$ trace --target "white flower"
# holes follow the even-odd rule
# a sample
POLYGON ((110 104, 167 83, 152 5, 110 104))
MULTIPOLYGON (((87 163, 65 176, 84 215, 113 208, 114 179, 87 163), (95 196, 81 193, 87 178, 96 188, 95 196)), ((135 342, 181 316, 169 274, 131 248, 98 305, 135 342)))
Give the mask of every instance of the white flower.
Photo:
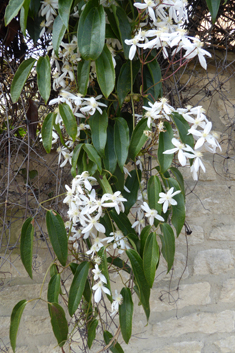
POLYGON ((119 305, 121 305, 123 301, 123 296, 115 290, 114 301, 112 302, 111 309, 112 313, 111 316, 113 316, 117 313, 119 309, 119 305))
POLYGON ((97 97, 85 98, 84 99, 85 102, 84 102, 81 104, 86 106, 80 109, 82 113, 87 113, 91 115, 93 115, 94 114, 97 109, 101 115, 102 114, 102 110, 101 110, 100 106, 105 107, 107 107, 107 105, 103 103, 99 102, 96 101, 102 97, 102 95, 98 95, 97 97))
POLYGON ((163 202, 163 213, 166 213, 169 206, 170 205, 177 205, 177 201, 173 199, 173 197, 181 192, 180 190, 173 192, 174 191, 174 187, 171 187, 167 193, 162 193, 164 192, 159 193, 159 195, 160 199, 159 199, 158 203, 162 204, 163 202))
POLYGON ((160 221, 164 222, 164 218, 159 215, 157 211, 158 210, 152 209, 151 210, 149 206, 145 201, 142 206, 141 204, 141 208, 144 210, 145 214, 145 217, 147 217, 149 221, 149 224, 152 226, 154 222, 154 218, 160 221))
POLYGON ((88 223, 88 224, 82 231, 83 234, 89 232, 89 233, 95 228, 98 232, 105 233, 105 227, 100 223, 98 221, 100 217, 100 214, 98 214, 94 217, 91 217, 88 213, 85 218, 85 215, 83 218, 86 223, 88 223))
POLYGON ((211 54, 205 50, 201 48, 203 45, 203 43, 199 41, 201 40, 195 38, 195 42, 190 44, 192 45, 184 46, 185 51, 186 50, 187 50, 184 56, 187 59, 191 59, 198 55, 198 58, 201 65, 205 70, 207 69, 207 65, 205 57, 205 55, 211 57, 211 54))
POLYGON ((177 146, 174 148, 163 152, 163 154, 171 154, 177 152, 178 152, 178 159, 181 165, 184 166, 186 165, 186 157, 188 157, 187 153, 184 152, 187 151, 191 151, 191 147, 188 145, 185 146, 185 145, 175 138, 171 138, 173 139, 171 141, 174 146, 177 146))
POLYGON ((104 286, 102 281, 99 281, 99 282, 92 287, 92 288, 95 292, 94 297, 95 302, 98 303, 100 302, 102 294, 102 291, 109 295, 111 295, 110 290, 104 286))
POLYGON ((105 277, 102 273, 98 266, 98 264, 96 264, 95 267, 96 268, 91 271, 94 273, 94 279, 95 281, 99 279, 100 280, 104 283, 107 284, 107 281, 105 277))
POLYGON ((188 132, 197 137, 199 137, 198 141, 196 143, 194 148, 197 149, 198 149, 206 142, 207 142, 212 145, 216 146, 216 143, 214 138, 210 133, 212 127, 212 123, 210 122, 208 122, 205 127, 203 131, 199 131, 192 128, 188 130, 188 132))

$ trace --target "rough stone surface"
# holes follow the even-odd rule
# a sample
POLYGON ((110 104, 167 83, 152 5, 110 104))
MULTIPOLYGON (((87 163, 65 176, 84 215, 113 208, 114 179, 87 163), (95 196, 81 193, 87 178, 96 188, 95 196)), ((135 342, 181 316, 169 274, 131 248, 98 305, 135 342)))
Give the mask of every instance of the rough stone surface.
POLYGON ((234 353, 235 351, 235 336, 233 335, 234 336, 230 336, 225 339, 221 339, 221 340, 215 342, 215 346, 216 345, 220 348, 221 352, 222 353, 234 353))
MULTIPOLYGON (((189 221, 189 225, 192 232, 191 234, 187 236, 188 246, 193 245, 201 243, 204 241, 204 232, 203 227, 194 224, 190 224, 190 219, 189 221)), ((185 236, 185 230, 183 226, 183 230, 179 236, 176 240, 176 245, 180 244, 184 244, 186 243, 185 236)))
MULTIPOLYGON (((193 341, 194 342, 182 342, 171 345, 164 346, 162 350, 161 351, 165 353, 201 353, 202 351, 203 345, 202 343, 193 341)), ((159 353, 159 350, 156 350, 151 353, 159 353)))
POLYGON ((222 240, 227 241, 225 240, 231 241, 235 241, 235 232, 234 225, 230 224, 232 225, 220 224, 222 225, 217 225, 214 227, 213 228, 211 232, 210 231, 209 239, 216 240, 222 240))
POLYGON ((207 274, 217 274, 221 273, 226 272, 234 268, 234 261, 231 252, 228 250, 214 249, 210 249, 208 250, 200 251, 196 257, 194 261, 194 274, 196 275, 207 274))
POLYGON ((155 281, 157 281, 164 280, 169 281, 170 277, 172 279, 177 279, 181 277, 183 274, 183 279, 187 278, 189 274, 188 267, 187 269, 186 262, 186 258, 182 253, 176 252, 175 255, 175 260, 174 265, 169 273, 167 275, 167 264, 163 257, 161 257, 161 260, 158 268, 156 274, 155 281))
POLYGON ((235 301, 235 279, 231 278, 233 279, 228 279, 228 280, 224 282, 221 292, 220 299, 223 302, 229 302, 234 303, 235 301))
POLYGON ((235 318, 235 311, 228 310, 218 313, 197 313, 179 318, 173 318, 160 322, 156 323, 153 327, 153 334, 159 337, 167 337, 171 336, 174 337, 178 337, 184 334, 189 333, 198 332, 206 334, 211 334, 217 332, 235 332, 235 326, 234 328, 235 318))

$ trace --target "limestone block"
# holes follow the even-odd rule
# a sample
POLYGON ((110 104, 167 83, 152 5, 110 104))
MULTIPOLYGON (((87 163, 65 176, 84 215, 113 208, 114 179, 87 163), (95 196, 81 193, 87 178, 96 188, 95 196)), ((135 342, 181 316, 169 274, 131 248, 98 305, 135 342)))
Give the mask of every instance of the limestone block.
MULTIPOLYGON (((61 353, 61 348, 55 345, 51 345, 47 346, 43 345, 41 346, 37 346, 38 352, 39 353, 61 353)), ((67 353, 69 351, 65 349, 63 350, 67 353)))
POLYGON ((232 278, 225 281, 222 288, 220 296, 220 300, 223 302, 230 302, 234 303, 235 301, 235 279, 232 278))
POLYGON ((180 285, 178 290, 170 290, 169 292, 169 287, 163 288, 156 288, 152 289, 150 299, 150 304, 151 312, 161 312, 168 311, 174 309, 179 309, 183 308, 187 306, 196 305, 205 305, 211 303, 210 294, 210 284, 206 282, 202 283, 190 284, 184 285, 180 285))
POLYGON ((167 275, 167 264, 162 255, 161 257, 159 266, 156 272, 155 282, 156 281, 157 282, 161 280, 165 280, 169 281, 169 279, 175 279, 180 278, 183 273, 183 279, 187 278, 189 275, 188 267, 187 266, 185 270, 186 261, 186 257, 181 253, 176 252, 175 255, 175 259, 173 267, 169 273, 167 275))
MULTIPOLYGON (((9 256, 0 256, 0 270, 1 268, 0 274, 0 278, 7 279, 5 278, 24 277, 29 277, 29 276, 25 269, 21 260, 20 256, 16 254, 12 254, 9 256)), ((43 269, 42 263, 43 263, 42 259, 37 255, 36 255, 34 256, 33 257, 33 268, 35 268, 37 273, 42 273, 43 269)))
POLYGON ((25 315, 22 316, 22 325, 24 326, 24 330, 27 335, 34 335, 50 333, 53 335, 53 333, 49 315, 48 314, 44 316, 38 316, 40 315, 35 316, 31 316, 25 315))
MULTIPOLYGON (((177 343, 170 345, 164 346, 161 350, 162 352, 167 353, 201 353, 203 346, 204 345, 200 342, 193 341, 191 342, 183 342, 177 343)), ((151 353, 159 353, 159 350, 156 350, 151 353)))
POLYGON ((0 328, 1 336, 0 336, 1 338, 6 337, 10 336, 9 335, 10 319, 10 317, 8 317, 0 316, 0 328))
POLYGON ((224 102, 221 98, 217 102, 217 106, 219 114, 220 121, 225 125, 228 126, 232 123, 232 119, 233 120, 235 115, 235 111, 234 107, 235 105, 235 101, 234 99, 230 99, 229 102, 227 101, 224 102))
MULTIPOLYGON (((211 163, 207 159, 206 161, 206 156, 203 156, 203 163, 206 169, 206 172, 200 171, 199 178, 200 181, 212 181, 216 180, 216 173, 214 168, 211 163)), ((189 164, 188 165, 184 167, 180 167, 180 171, 185 179, 191 180, 193 181, 192 173, 191 173, 189 164)))
MULTIPOLYGON (((20 346, 22 347, 16 347, 15 353, 32 353, 31 349, 29 347, 25 346, 20 346)), ((7 353, 13 353, 13 351, 11 347, 9 347, 7 351, 7 353)))
POLYGON ((234 353, 235 351, 235 336, 230 336, 225 339, 222 339, 218 341, 214 342, 220 349, 221 351, 221 353, 234 353))
POLYGON ((200 313, 196 313, 186 316, 179 318, 172 318, 164 321, 158 322, 153 325, 153 334, 157 337, 178 337, 184 334, 189 333, 200 333, 209 334, 221 332, 234 332, 235 311, 228 310, 218 313, 205 313, 207 312, 200 313))
MULTIPOLYGON (((191 224, 189 219, 189 225, 192 232, 189 236, 187 236, 188 245, 193 245, 201 243, 204 241, 204 231, 202 227, 198 225, 191 224)), ((181 244, 185 244, 186 240, 185 239, 185 229, 183 226, 183 229, 179 236, 176 240, 176 245, 181 244)))
POLYGON ((226 272, 234 268, 234 261, 231 253, 229 250, 215 249, 211 249, 207 250, 204 250, 199 252, 196 257, 194 261, 194 275, 213 274, 217 274, 226 272))
POLYGON ((227 240, 231 241, 235 241, 235 231, 234 224, 229 225, 223 224, 219 224, 221 225, 215 225, 210 233, 209 238, 209 239, 216 240, 222 240, 226 241, 227 240))

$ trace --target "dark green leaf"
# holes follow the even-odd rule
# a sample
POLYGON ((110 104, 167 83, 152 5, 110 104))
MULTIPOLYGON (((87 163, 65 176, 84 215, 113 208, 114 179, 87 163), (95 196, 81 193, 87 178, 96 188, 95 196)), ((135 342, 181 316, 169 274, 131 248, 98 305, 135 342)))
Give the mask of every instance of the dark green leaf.
POLYGON ((162 206, 158 203, 159 199, 159 194, 161 191, 161 184, 159 179, 158 176, 154 175, 156 176, 151 176, 148 182, 147 188, 148 196, 148 202, 150 209, 154 209, 157 210, 160 215, 162 208, 162 206))
MULTIPOLYGON (((109 22, 113 32, 115 35, 114 39, 115 38, 118 38, 120 41, 120 34, 118 26, 116 22, 116 21, 113 11, 109 10, 111 9, 107 7, 105 7, 105 11, 107 15, 108 19, 109 22)), ((106 33, 106 37, 107 39, 107 35, 106 33)))
POLYGON ((133 308, 133 304, 131 292, 129 288, 128 288, 123 287, 121 291, 121 295, 123 296, 123 302, 119 307, 119 320, 122 334, 124 341, 128 344, 129 341, 131 337, 132 331, 132 326, 133 308))
POLYGON ((146 106, 149 99, 153 104, 162 94, 162 85, 161 80, 162 78, 161 73, 161 69, 158 63, 157 59, 153 59, 153 57, 149 55, 148 60, 152 61, 146 65, 144 65, 143 72, 144 86, 143 84, 144 94, 145 94, 149 95, 147 96, 149 97, 144 99, 144 105, 146 106))
POLYGON ((99 154, 99 155, 103 157, 104 156, 104 152, 107 139, 107 135, 108 117, 107 113, 104 109, 102 116, 97 110, 95 114, 90 117, 89 122, 91 130, 91 136, 93 144, 96 150, 99 154))
POLYGON ((140 170, 139 171, 138 169, 136 174, 136 170, 132 170, 130 173, 131 176, 128 175, 125 185, 126 187, 130 192, 129 194, 125 189, 122 193, 123 197, 127 199, 127 202, 124 202, 125 209, 125 213, 128 214, 131 208, 135 203, 137 199, 138 193, 139 187, 140 189, 141 176, 142 174, 140 170))
POLYGON ((148 138, 144 133, 145 130, 149 130, 148 126, 147 125, 147 119, 141 119, 137 125, 136 126, 132 134, 129 150, 129 155, 132 160, 135 160, 135 157, 138 155, 148 138))
POLYGON ((23 61, 18 68, 14 76, 12 83, 10 92, 11 94, 12 102, 15 103, 16 103, 20 95, 24 85, 27 79, 36 60, 32 58, 30 58, 28 59, 23 61))
POLYGON ((85 151, 87 154, 89 159, 94 162, 97 166, 100 173, 102 172, 102 170, 101 159, 96 150, 91 144, 87 144, 87 143, 83 145, 84 152, 85 151))
POLYGON ((140 296, 140 300, 146 315, 148 321, 150 314, 149 300, 150 294, 150 288, 145 277, 143 269, 143 262, 141 258, 138 253, 134 250, 132 249, 128 249, 130 250, 126 250, 127 255, 130 260, 132 269, 135 277, 135 281, 138 287, 140 296))
POLYGON ((5 13, 5 17, 4 15, 5 21, 5 26, 7 26, 11 21, 16 16, 23 5, 25 0, 10 0, 6 8, 5 13))
POLYGON ((29 218, 24 222, 21 233, 20 246, 20 253, 22 262, 26 270, 31 278, 32 278, 32 262, 33 242, 34 229, 33 224, 34 220, 31 218, 29 218))
POLYGON ((66 27, 61 19, 61 17, 59 16, 57 16, 54 21, 53 25, 52 40, 53 49, 54 49, 56 55, 58 56, 58 53, 59 47, 66 31, 66 27))
POLYGON ((77 133, 77 124, 76 119, 72 112, 71 108, 65 103, 61 103, 63 104, 59 104, 59 111, 62 118, 67 132, 70 137, 75 141, 77 133))
POLYGON ((108 214, 109 213, 105 213, 105 215, 104 216, 100 218, 99 222, 105 227, 106 231, 105 233, 107 237, 111 234, 110 233, 114 231, 114 227, 108 214))
POLYGON ((162 245, 162 253, 164 257, 167 262, 168 266, 168 272, 169 272, 173 265, 175 252, 175 240, 174 233, 172 229, 169 224, 165 223, 164 223, 162 224, 161 225, 161 230, 163 234, 161 235, 159 235, 161 239, 162 245))
POLYGON ((63 308, 57 303, 51 303, 49 307, 49 311, 51 319, 51 323, 54 334, 57 340, 59 346, 61 347, 66 343, 68 334, 68 325, 63 308))
POLYGON ((132 225, 129 219, 126 214, 121 212, 119 215, 117 214, 115 210, 111 210, 110 213, 112 218, 115 222, 124 235, 128 237, 136 243, 139 239, 137 235, 132 227, 132 225))
POLYGON ((30 10, 30 16, 34 18, 35 17, 37 16, 39 9, 41 5, 41 1, 39 0, 31 0, 30 3, 29 12, 30 10))
POLYGON ((114 148, 114 129, 113 127, 109 125, 107 129, 107 140, 105 148, 105 154, 103 159, 105 168, 107 170, 111 172, 109 173, 114 173, 117 163, 117 159, 114 148))
POLYGON ((115 186, 117 190, 123 192, 125 179, 125 175, 121 169, 120 168, 118 164, 117 164, 116 168, 113 174, 115 186))
POLYGON ((128 60, 122 67, 119 74, 117 82, 117 92, 120 108, 121 108, 124 101, 126 97, 131 90, 131 62, 132 64, 132 84, 134 84, 135 79, 140 68, 140 64, 139 61, 134 61, 132 62, 128 60))
POLYGON ((156 267, 159 261, 159 255, 160 257, 159 248, 156 238, 156 233, 150 233, 146 240, 143 255, 143 267, 145 276, 150 288, 152 288, 154 281, 155 277, 156 267))
POLYGON ((17 303, 13 309, 11 314, 10 331, 10 338, 11 346, 13 350, 13 352, 15 352, 16 344, 16 339, 19 326, 22 314, 27 303, 27 300, 21 300, 21 301, 17 303))
POLYGON ((46 104, 50 96, 51 86, 51 69, 49 56, 48 55, 45 57, 40 57, 38 60, 36 69, 37 71, 37 78, 38 88, 41 95, 45 102, 46 104))
POLYGON ((178 130, 181 141, 185 144, 187 144, 193 148, 194 148, 194 139, 192 135, 190 133, 188 136, 188 131, 190 128, 189 124, 188 123, 183 117, 183 116, 178 113, 174 112, 173 112, 171 116, 178 130))
POLYGON ((100 88, 103 94, 107 99, 109 95, 110 95, 114 88, 115 82, 115 72, 113 64, 112 57, 111 53, 107 46, 105 45, 102 52, 96 60, 95 62, 96 66, 96 70, 97 78, 100 88))
POLYGON ((21 7, 20 14, 20 24, 21 30, 24 36, 26 36, 26 30, 28 15, 30 3, 30 0, 25 0, 23 6, 21 7))
MULTIPOLYGON (((124 52, 125 58, 128 59, 129 55, 130 46, 125 43, 125 39, 131 39, 132 37, 132 31, 130 23, 126 13, 125 10, 118 6, 114 5, 111 6, 116 22, 116 27, 118 30, 124 52)), ((111 27, 114 28, 114 27, 115 26, 111 27)))
POLYGON ((85 96, 86 95, 89 81, 90 67, 90 61, 88 60, 83 60, 82 58, 82 60, 78 62, 77 69, 77 77, 78 89, 79 93, 80 93, 85 96))
POLYGON ((52 277, 57 274, 58 274, 58 270, 57 265, 53 264, 50 268, 50 276, 52 277))
POLYGON ((43 123, 42 128, 42 139, 43 145, 47 153, 50 153, 52 145, 52 133, 56 115, 55 113, 49 113, 46 117, 43 123))
MULTIPOLYGON (((28 17, 27 24, 27 30, 30 36, 33 41, 35 46, 37 46, 37 41, 38 41, 41 30, 40 23, 41 25, 42 19, 42 18, 38 16, 37 16, 34 18, 28 17)), ((32 2, 31 0, 31 2, 30 5, 32 2)))
POLYGON ((127 122, 122 118, 116 118, 115 120, 114 133, 114 145, 115 151, 120 169, 123 170, 123 167, 126 161, 128 155, 129 141, 129 130, 127 122))
MULTIPOLYGON (((110 348, 111 352, 116 353, 124 353, 123 349, 122 348, 119 343, 114 340, 112 344, 109 348, 110 348)), ((107 346, 109 344, 113 337, 111 333, 107 331, 104 331, 104 340, 107 346)))
MULTIPOLYGON (((106 250, 103 246, 98 252, 98 255, 101 259, 102 260, 101 264, 101 268, 102 272, 105 277, 107 281, 106 287, 110 290, 110 294, 111 292, 112 294, 110 281, 108 268, 107 261, 106 250)), ((106 294, 108 299, 112 304, 112 295, 110 295, 106 294)))
MULTIPOLYGON (((177 235, 177 237, 180 233, 185 222, 185 203, 184 196, 181 192, 173 197, 174 199, 177 203, 177 205, 172 205, 172 215, 171 219, 172 223, 175 228, 177 235)), ((174 179, 172 178, 168 178, 170 179, 167 179, 169 186, 170 187, 174 187, 174 192, 181 189, 180 188, 178 182, 174 179)))
POLYGON ((131 269, 129 265, 124 262, 124 261, 117 257, 108 257, 107 260, 107 262, 127 272, 128 273, 132 272, 131 271, 131 269))
POLYGON ((73 151, 72 160, 72 164, 71 173, 74 178, 77 174, 76 172, 78 159, 83 146, 83 144, 81 143, 77 145, 76 146, 73 151))
POLYGON ((68 28, 68 24, 69 20, 71 6, 73 2, 73 0, 58 0, 58 11, 62 21, 66 28, 68 28))
POLYGON ((95 177, 97 180, 99 184, 102 188, 103 192, 106 193, 112 194, 113 192, 111 187, 106 177, 106 175, 101 175, 97 172, 96 171, 95 177))
POLYGON ((143 258, 143 254, 146 241, 147 238, 151 229, 151 225, 147 225, 149 226, 144 227, 141 232, 140 237, 140 254, 141 258, 143 258))
POLYGON ((222 0, 206 0, 207 5, 210 12, 212 18, 212 22, 213 24, 215 23, 219 8, 221 1, 222 0))
POLYGON ((174 134, 170 123, 168 122, 164 122, 164 132, 160 132, 159 137, 158 157, 161 173, 165 173, 170 167, 172 163, 174 155, 175 154, 163 154, 164 151, 174 148, 174 146, 171 141, 174 136, 174 134))
POLYGON ((88 335, 87 342, 89 349, 90 349, 94 340, 96 336, 96 329, 98 325, 98 320, 95 319, 88 323, 87 328, 87 333, 88 335))
POLYGON ((88 60, 96 60, 99 56, 102 53, 105 41, 105 14, 103 6, 99 4, 97 0, 90 0, 86 5, 84 9, 81 14, 79 21, 77 34, 79 50, 83 59, 88 60))
POLYGON ((171 171, 178 183, 181 191, 184 197, 185 197, 185 191, 184 184, 184 180, 182 175, 178 168, 172 167, 170 169, 171 171))
POLYGON ((60 274, 56 273, 58 274, 56 274, 52 276, 48 285, 47 298, 48 302, 51 303, 58 303, 58 297, 60 293, 60 274))
POLYGON ((47 211, 46 216, 46 220, 47 228, 50 240, 55 253, 60 263, 64 266, 66 265, 67 258, 68 252, 68 245, 67 234, 65 228, 64 223, 61 217, 57 214, 52 211, 47 211))
POLYGON ((84 291, 89 269, 89 262, 84 261, 77 268, 71 285, 69 293, 68 306, 69 314, 72 316, 75 312, 77 309, 82 297, 84 291))

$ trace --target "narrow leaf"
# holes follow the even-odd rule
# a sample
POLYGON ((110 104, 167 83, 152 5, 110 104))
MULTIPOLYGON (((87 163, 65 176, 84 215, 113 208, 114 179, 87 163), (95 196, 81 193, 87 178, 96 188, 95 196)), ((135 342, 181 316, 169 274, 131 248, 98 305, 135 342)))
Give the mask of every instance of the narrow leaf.
POLYGON ((147 188, 148 196, 148 203, 150 208, 153 209, 157 210, 160 215, 162 208, 162 206, 158 203, 159 199, 159 194, 161 191, 161 184, 159 179, 158 176, 154 175, 156 176, 151 176, 148 182, 147 188))
POLYGON ((122 118, 116 118, 115 120, 114 133, 114 145, 115 151, 120 169, 123 170, 123 167, 126 161, 128 155, 129 141, 129 130, 127 122, 122 118))
MULTIPOLYGON (((98 252, 98 254, 101 259, 102 260, 101 265, 102 272, 105 277, 107 281, 106 287, 110 290, 110 294, 111 292, 112 294, 110 281, 108 268, 107 261, 106 250, 103 246, 98 252)), ((110 295, 106 294, 108 299, 112 304, 112 295, 110 295)))
MULTIPOLYGON (((109 348, 111 351, 111 352, 116 353, 124 353, 123 349, 122 348, 119 343, 115 340, 114 340, 112 344, 109 348)), ((107 346, 109 344, 113 337, 111 333, 108 331, 104 331, 104 340, 107 346)))
POLYGON ((132 160, 135 160, 135 158, 140 152, 148 138, 144 133, 145 130, 149 130, 148 126, 147 125, 147 119, 141 119, 137 125, 136 126, 132 134, 129 150, 129 155, 132 160))
POLYGON ((72 160, 72 164, 71 173, 74 178, 77 174, 76 171, 78 159, 83 146, 83 144, 81 143, 77 145, 76 146, 73 151, 72 160))
POLYGON ((55 113, 49 113, 46 117, 43 123, 42 128, 42 139, 43 145, 47 153, 50 153, 52 145, 52 133, 56 115, 55 113))
POLYGON ((164 132, 160 132, 159 137, 158 157, 161 173, 165 173, 170 167, 172 163, 174 155, 175 154, 163 154, 164 151, 174 148, 174 146, 171 141, 174 136, 173 130, 170 123, 166 122, 164 122, 164 132))
POLYGON ((130 23, 125 10, 119 6, 113 5, 111 5, 116 22, 117 27, 119 32, 119 36, 121 40, 122 45, 124 52, 125 59, 128 59, 129 55, 130 46, 129 46, 125 43, 125 39, 131 39, 132 37, 132 31, 130 23))
POLYGON ((96 150, 99 154, 99 155, 103 157, 104 156, 104 152, 107 139, 107 134, 108 118, 107 111, 106 113, 105 109, 101 115, 97 110, 95 114, 90 117, 89 122, 91 130, 91 136, 93 144, 96 150))
POLYGON ((143 258, 143 254, 146 241, 147 238, 150 232, 151 228, 151 226, 149 225, 145 227, 144 227, 141 232, 140 237, 140 253, 139 251, 141 258, 143 258))
POLYGON ((92 320, 89 324, 88 322, 87 331, 87 336, 88 334, 87 342, 89 349, 90 349, 94 340, 96 336, 96 329, 98 325, 98 320, 96 319, 94 320, 92 320))
MULTIPOLYGON (((118 76, 117 85, 117 92, 120 108, 121 108, 124 101, 126 97, 131 90, 131 63, 129 59, 125 64, 123 64, 121 68, 120 73, 118 76)), ((140 64, 139 61, 133 61, 132 64, 132 72, 133 84, 140 68, 140 64)))
POLYGON ((5 26, 7 26, 11 21, 16 16, 23 5, 25 0, 10 0, 6 8, 5 13, 5 17, 4 15, 5 21, 5 26))
POLYGON ((185 197, 185 191, 184 184, 184 180, 182 175, 178 168, 172 167, 170 169, 171 171, 178 183, 181 191, 184 197, 185 197))
POLYGON ((114 144, 114 129, 112 126, 108 125, 107 132, 107 140, 105 148, 105 152, 103 160, 105 168, 105 169, 109 171, 113 174, 115 171, 117 163, 117 157, 115 153, 114 144))
POLYGON ((36 60, 32 58, 28 58, 30 59, 25 60, 21 63, 14 76, 12 83, 10 92, 13 103, 16 103, 20 95, 24 85, 27 79, 36 60))
POLYGON ((60 274, 57 273, 52 276, 48 285, 47 298, 48 302, 51 303, 58 303, 58 298, 60 291, 60 274))
POLYGON ((59 47, 64 36, 66 29, 66 27, 61 19, 61 17, 59 16, 57 16, 54 21, 53 25, 52 40, 53 49, 54 49, 56 55, 58 56, 58 53, 59 47))
POLYGON ((82 60, 78 62, 77 69, 77 80, 79 93, 80 93, 85 96, 86 95, 89 81, 90 66, 90 62, 91 61, 82 59, 82 60))
POLYGON ((129 341, 131 337, 132 331, 132 326, 133 308, 133 304, 131 292, 129 288, 128 288, 123 287, 121 291, 121 295, 123 296, 123 302, 119 307, 119 320, 122 334, 124 341, 128 344, 129 341))
POLYGON ((102 172, 102 168, 101 159, 96 150, 91 144, 87 144, 87 143, 83 145, 83 149, 87 154, 89 159, 94 162, 97 166, 100 173, 102 172))
POLYGON ((143 76, 144 82, 143 83, 144 94, 148 94, 148 98, 144 98, 144 105, 146 105, 149 100, 153 103, 160 97, 162 96, 162 86, 161 79, 162 79, 160 66, 158 63, 157 59, 155 59, 151 56, 149 56, 148 59, 150 62, 146 65, 144 65, 143 72, 143 76))
MULTIPOLYGON (((185 202, 183 193, 182 192, 174 196, 174 199, 177 203, 177 205, 172 205, 172 215, 171 219, 172 223, 175 228, 178 237, 179 235, 185 222, 185 202)), ((174 187, 174 192, 181 189, 180 188, 178 182, 174 179, 172 178, 167 179, 167 181, 170 187, 174 187)))
POLYGON ((162 245, 162 252, 163 256, 167 262, 168 266, 168 272, 169 272, 173 265, 175 252, 175 240, 174 233, 172 229, 169 224, 165 223, 164 223, 162 224, 161 225, 161 230, 163 234, 161 235, 159 235, 161 239, 162 245))
POLYGON ((102 53, 105 41, 105 14, 103 6, 99 4, 97 0, 90 0, 86 5, 84 9, 81 14, 79 21, 77 34, 79 50, 83 59, 88 60, 96 60, 99 56, 102 53))
POLYGON ((36 66, 37 74, 37 78, 38 88, 41 95, 45 102, 46 104, 48 100, 50 95, 51 87, 51 69, 49 56, 48 55, 45 57, 40 57, 37 63, 37 68, 36 66))
MULTIPOLYGON (((212 22, 213 24, 215 23, 219 8, 221 1, 222 0, 206 0, 207 5, 210 12, 212 18, 212 22)), ((227 1, 223 2, 226 3, 226 2, 227 1)))
POLYGON ((71 6, 73 2, 73 0, 58 0, 58 11, 62 21, 66 28, 68 28, 68 24, 69 20, 71 6))
POLYGON ((69 293, 68 306, 69 314, 72 316, 75 312, 77 309, 82 297, 84 291, 89 269, 89 262, 84 261, 77 268, 71 285, 69 293))
POLYGON ((152 288, 154 281, 155 277, 156 267, 159 261, 159 256, 160 256, 158 243, 157 242, 155 233, 150 233, 146 240, 143 255, 143 267, 145 276, 150 288, 152 288))
POLYGON ((23 6, 21 7, 20 14, 20 24, 21 30, 24 36, 26 36, 26 31, 27 21, 29 9, 30 4, 30 0, 25 0, 23 6))
POLYGON ((56 214, 52 211, 47 211, 46 216, 46 220, 47 228, 50 240, 55 253, 60 263, 64 266, 66 265, 67 258, 68 252, 68 244, 67 235, 63 221, 59 214, 56 214))
POLYGON ((131 266, 135 277, 135 281, 138 287, 140 298, 141 303, 145 312, 148 321, 149 318, 150 312, 149 302, 150 292, 150 288, 144 274, 143 267, 143 262, 141 258, 138 253, 134 250, 132 249, 128 249, 130 250, 126 250, 127 255, 131 263, 131 266))
POLYGON ((130 266, 124 262, 124 261, 117 257, 108 257, 107 260, 107 262, 119 268, 124 271, 125 271, 130 274, 131 270, 130 266))
POLYGON ((54 334, 57 340, 59 346, 61 347, 66 343, 68 334, 68 325, 63 308, 57 303, 51 303, 50 306, 49 311, 51 319, 51 323, 54 334))
POLYGON ((110 95, 114 88, 115 82, 115 72, 111 53, 107 46, 105 45, 102 52, 96 60, 95 62, 96 66, 96 70, 97 78, 100 88, 103 94, 107 99, 109 95, 110 95))
POLYGON ((59 104, 59 111, 62 118, 67 132, 70 137, 75 141, 77 133, 77 124, 76 119, 71 109, 66 103, 61 103, 63 104, 59 104))
POLYGON ((32 278, 32 262, 33 242, 33 238, 34 232, 33 221, 35 221, 31 218, 29 218, 24 222, 21 233, 20 246, 20 253, 22 262, 26 270, 31 278, 32 278))
POLYGON ((132 170, 130 173, 131 176, 128 175, 125 185, 129 192, 127 192, 124 188, 124 191, 122 193, 123 197, 127 199, 127 202, 124 203, 125 209, 125 213, 128 214, 131 208, 135 203, 137 199, 138 193, 140 186, 141 176, 142 174, 140 170, 132 170))
POLYGON ((119 215, 117 214, 115 210, 111 210, 110 213, 110 214, 112 218, 115 222, 120 230, 121 230, 123 234, 131 239, 136 243, 140 240, 139 239, 136 233, 132 227, 132 225, 129 219, 126 214, 121 212, 119 215))
POLYGON ((188 131, 190 128, 189 124, 188 123, 183 117, 181 114, 174 112, 173 112, 171 116, 178 130, 181 141, 185 144, 187 144, 193 148, 194 148, 194 139, 192 135, 190 133, 188 136, 188 131))
POLYGON ((22 300, 18 302, 13 309, 11 314, 10 331, 10 338, 11 346, 13 350, 13 352, 15 352, 16 344, 16 339, 19 326, 22 314, 27 303, 27 300, 22 300))

